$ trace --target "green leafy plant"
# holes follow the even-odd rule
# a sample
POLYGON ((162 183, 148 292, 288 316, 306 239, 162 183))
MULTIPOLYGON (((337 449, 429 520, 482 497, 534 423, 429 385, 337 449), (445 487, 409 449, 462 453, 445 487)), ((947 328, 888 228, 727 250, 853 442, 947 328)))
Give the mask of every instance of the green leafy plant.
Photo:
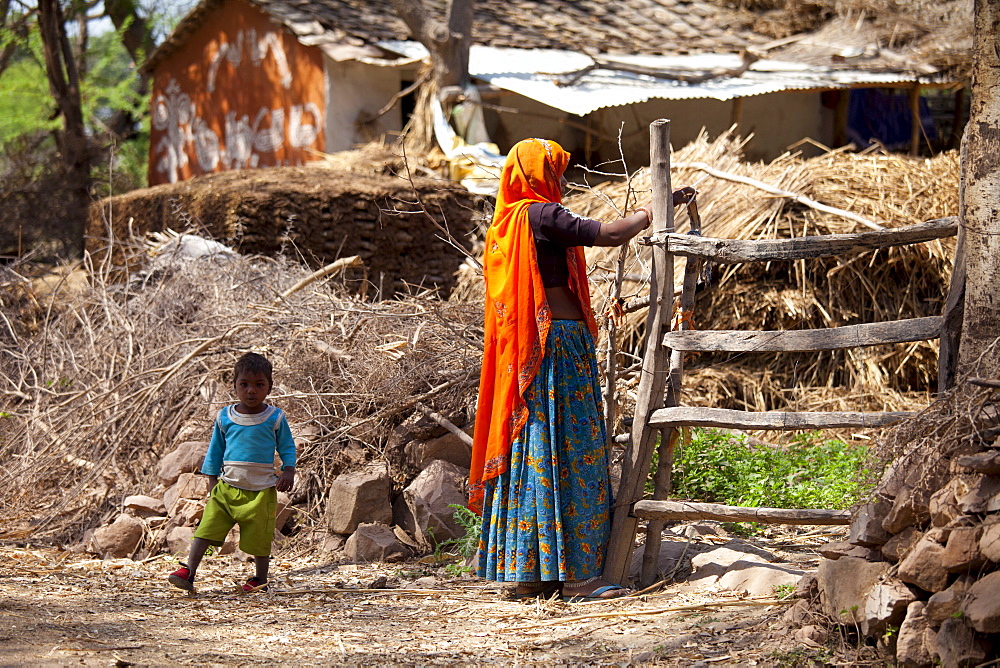
POLYGON ((797 435, 789 444, 780 446, 750 444, 746 436, 713 429, 694 429, 690 443, 678 445, 674 467, 674 497, 694 500, 755 507, 844 509, 853 505, 865 491, 862 481, 868 478, 865 469, 868 453, 865 447, 831 439, 824 439, 816 432, 797 435))
POLYGON ((466 507, 456 504, 450 504, 449 507, 455 509, 453 516, 457 523, 464 531, 464 535, 438 543, 435 550, 435 554, 445 551, 452 551, 466 558, 472 557, 478 549, 482 524, 482 519, 466 507))
POLYGON ((781 585, 774 585, 773 589, 776 597, 780 600, 784 600, 792 596, 795 590, 795 584, 783 584, 781 585))

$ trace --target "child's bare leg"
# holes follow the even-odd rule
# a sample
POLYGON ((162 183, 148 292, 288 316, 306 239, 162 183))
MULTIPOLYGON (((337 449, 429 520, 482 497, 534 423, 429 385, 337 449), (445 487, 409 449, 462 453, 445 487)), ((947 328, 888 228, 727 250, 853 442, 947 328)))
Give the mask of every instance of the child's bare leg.
POLYGON ((266 583, 268 579, 270 560, 270 556, 254 556, 255 568, 255 576, 260 583, 266 583))
POLYGON ((192 580, 199 566, 201 561, 209 546, 209 542, 203 538, 193 537, 191 544, 187 564, 192 580))

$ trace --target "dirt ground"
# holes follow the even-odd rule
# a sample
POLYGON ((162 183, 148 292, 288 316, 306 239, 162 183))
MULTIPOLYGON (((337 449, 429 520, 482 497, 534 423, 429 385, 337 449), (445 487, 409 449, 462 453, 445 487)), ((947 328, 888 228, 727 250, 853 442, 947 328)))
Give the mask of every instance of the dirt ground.
MULTIPOLYGON (((141 562, 95 559, 58 550, 0 546, 0 666, 343 665, 620 665, 727 666, 828 665, 834 654, 825 647, 802 647, 780 619, 791 600, 753 599, 734 592, 698 591, 677 583, 645 595, 609 602, 567 604, 558 600, 522 602, 507 599, 506 586, 448 574, 456 569, 420 562, 360 565, 339 563, 327 552, 274 561, 271 592, 246 595, 235 585, 250 574, 251 565, 234 562, 231 557, 206 558, 198 574, 197 591, 192 597, 168 584, 165 577, 176 567, 176 559, 160 555, 141 562)), ((791 556, 807 568, 815 552, 802 546, 791 556)))

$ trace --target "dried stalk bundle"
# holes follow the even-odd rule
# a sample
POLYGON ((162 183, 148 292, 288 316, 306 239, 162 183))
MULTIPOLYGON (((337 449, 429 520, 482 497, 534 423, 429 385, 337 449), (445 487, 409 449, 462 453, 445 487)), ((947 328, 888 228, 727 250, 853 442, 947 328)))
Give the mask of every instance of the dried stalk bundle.
MULTIPOLYGON (((156 490, 158 460, 182 441, 208 439, 215 411, 233 399, 230 375, 235 358, 250 349, 265 353, 275 365, 276 384, 270 398, 287 412, 300 444, 300 470, 292 500, 311 509, 319 505, 329 480, 342 470, 370 458, 388 460, 393 475, 402 482, 408 475, 401 454, 387 450, 387 436, 421 401, 460 425, 465 423, 478 379, 482 334, 480 309, 467 304, 444 302, 430 290, 388 301, 370 302, 345 288, 342 276, 327 276, 286 260, 225 254, 194 260, 165 252, 152 259, 133 242, 127 264, 144 267, 123 283, 107 280, 116 270, 90 267, 90 285, 53 294, 34 336, 10 333, 1 339, 0 371, 5 389, 0 401, 4 414, 0 453, 4 477, 0 490, 0 523, 3 537, 32 534, 34 539, 69 540, 111 516, 125 495, 156 490)), ((5 299, 0 304, 6 321, 20 306, 5 299)))
MULTIPOLYGON (((740 138, 726 134, 710 142, 705 135, 672 155, 674 187, 695 184, 706 237, 762 239, 868 231, 850 219, 805 206, 747 184, 712 176, 696 164, 761 182, 842 209, 886 227, 898 227, 958 214, 958 155, 952 151, 927 160, 889 154, 832 152, 809 160, 787 153, 768 163, 743 163, 740 138)), ((819 328, 941 314, 950 275, 954 239, 824 260, 712 267, 712 278, 701 283, 693 326, 698 329, 774 330, 819 328)), ((691 356, 684 385, 684 403, 751 410, 901 410, 927 404, 927 392, 936 384, 936 341, 819 353, 715 355, 691 356)), ((567 198, 567 206, 580 214, 604 220, 615 219, 626 206, 627 184, 613 183, 567 198)), ((596 248, 588 251, 595 308, 606 315, 611 310, 608 298, 617 250, 596 248)), ((625 298, 640 302, 647 293, 649 248, 635 246, 626 270, 625 298)), ((636 354, 645 322, 645 308, 628 311, 620 328, 619 348, 636 354)), ((641 200, 650 187, 647 170, 631 180, 641 200)), ((688 231, 687 212, 677 209, 677 232, 688 231)), ((675 286, 682 280, 684 261, 675 263, 675 286)), ((619 366, 631 363, 626 355, 619 366)))

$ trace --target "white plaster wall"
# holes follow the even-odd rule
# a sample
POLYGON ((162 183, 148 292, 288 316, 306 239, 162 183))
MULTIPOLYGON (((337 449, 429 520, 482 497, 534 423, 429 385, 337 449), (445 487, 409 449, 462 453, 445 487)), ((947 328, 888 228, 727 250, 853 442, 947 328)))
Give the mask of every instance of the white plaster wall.
MULTIPOLYGON (((372 66, 352 61, 338 62, 325 58, 327 78, 326 151, 331 152, 351 149, 369 139, 358 132, 358 118, 363 111, 373 115, 380 109, 400 90, 402 74, 399 69, 372 66)), ((400 109, 398 104, 376 121, 376 134, 396 134, 402 129, 400 109)))

